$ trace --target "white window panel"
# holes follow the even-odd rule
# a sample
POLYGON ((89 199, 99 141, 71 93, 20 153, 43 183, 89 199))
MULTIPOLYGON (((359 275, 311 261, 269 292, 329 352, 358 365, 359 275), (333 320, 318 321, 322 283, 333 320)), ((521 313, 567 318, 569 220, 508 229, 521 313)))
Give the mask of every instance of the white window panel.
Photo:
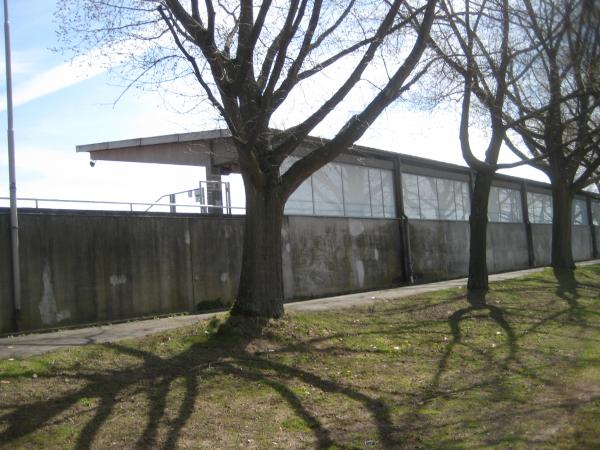
POLYGON ((437 197, 436 179, 431 177, 425 177, 419 176, 418 179, 419 194, 421 218, 424 219, 439 219, 438 211, 439 209, 437 197))
POLYGON ((344 212, 341 169, 339 164, 331 163, 326 165, 313 174, 313 180, 314 206, 315 214, 320 215, 344 216, 344 212))
POLYGON ((371 201, 372 217, 384 217, 384 209, 383 186, 381 170, 379 169, 369 168, 368 173, 371 201))
POLYGON ((597 226, 600 226, 600 201, 592 201, 592 210, 593 224, 597 226))
POLYGON ((287 200, 284 211, 285 214, 314 215, 313 201, 312 180, 310 177, 302 183, 287 200))
POLYGON ((382 181, 382 185, 384 205, 384 217, 389 218, 396 218, 396 209, 394 189, 394 182, 393 171, 381 169, 382 181))
POLYGON ((346 216, 366 217, 371 217, 371 205, 368 169, 364 167, 344 164, 341 168, 342 170, 342 175, 344 202, 344 210, 346 216))
POLYGON ((469 219, 470 211, 470 201, 469 188, 468 183, 465 182, 455 181, 455 199, 457 207, 457 220, 465 221, 469 219))
POLYGON ((439 220, 457 220, 457 209, 454 181, 442 179, 436 179, 439 210, 439 220))
POLYGON ((588 218, 586 201, 583 199, 574 199, 572 208, 573 212, 572 216, 573 218, 573 224, 578 225, 586 225, 589 223, 588 218))
POLYGON ((551 195, 545 194, 528 192, 527 195, 529 221, 532 223, 552 223, 552 199, 551 195))
POLYGON ((419 199, 418 176, 410 174, 402 174, 403 199, 404 211, 405 215, 409 218, 417 219, 421 218, 420 212, 419 199))

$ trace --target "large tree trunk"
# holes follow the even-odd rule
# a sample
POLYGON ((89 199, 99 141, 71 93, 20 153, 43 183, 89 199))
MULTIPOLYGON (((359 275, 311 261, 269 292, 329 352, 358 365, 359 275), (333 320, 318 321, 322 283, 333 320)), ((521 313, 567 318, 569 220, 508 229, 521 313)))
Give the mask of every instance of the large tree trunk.
POLYGON ((552 183, 553 207, 552 234, 552 247, 551 264, 554 269, 565 269, 572 270, 575 266, 572 253, 572 205, 573 197, 570 188, 569 183, 565 180, 555 177, 552 183))
POLYGON ((253 186, 250 182, 246 182, 246 209, 244 243, 240 281, 238 294, 231 311, 232 315, 275 318, 283 316, 283 291, 281 249, 282 242, 281 231, 283 220, 283 211, 285 202, 281 198, 278 189, 269 184, 265 186, 253 186))
POLYGON ((470 226, 470 250, 469 267, 468 290, 488 290, 487 251, 487 238, 488 208, 489 196, 493 174, 492 172, 486 173, 479 172, 476 176, 471 203, 471 212, 469 220, 470 226))

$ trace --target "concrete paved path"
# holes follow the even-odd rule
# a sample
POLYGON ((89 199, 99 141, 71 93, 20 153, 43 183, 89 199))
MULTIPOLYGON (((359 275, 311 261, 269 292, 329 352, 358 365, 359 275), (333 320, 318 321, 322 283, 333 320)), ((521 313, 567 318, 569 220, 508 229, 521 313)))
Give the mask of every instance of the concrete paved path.
MULTIPOLYGON (((19 358, 45 353, 61 348, 117 341, 123 339, 143 336, 195 323, 223 313, 210 313, 193 315, 175 316, 148 320, 144 320, 43 333, 38 333, 0 338, 0 359, 19 358)), ((410 296, 450 288, 465 286, 467 279, 460 279, 374 291, 289 303, 285 305, 285 311, 320 311, 375 303, 379 301, 410 296)), ((521 277, 533 273, 540 272, 543 268, 537 268, 491 275, 489 281, 499 281, 521 277)), ((600 260, 578 263, 578 266, 598 264, 600 260)))

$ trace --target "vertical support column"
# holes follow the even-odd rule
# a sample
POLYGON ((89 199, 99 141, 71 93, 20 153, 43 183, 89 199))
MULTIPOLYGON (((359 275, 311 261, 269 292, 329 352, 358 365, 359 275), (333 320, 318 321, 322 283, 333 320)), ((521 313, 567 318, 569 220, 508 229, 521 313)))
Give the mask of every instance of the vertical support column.
POLYGON ((532 226, 529 217, 528 211, 527 188, 526 182, 522 180, 521 185, 521 197, 522 215, 525 227, 528 253, 528 257, 529 267, 535 267, 536 265, 533 241, 532 226))
POLYGON ((586 196, 586 204, 587 208, 588 224, 590 228, 590 233, 592 244, 592 255, 594 259, 599 257, 598 249, 596 237, 596 231, 593 222, 593 214, 591 200, 590 196, 586 196))
POLYGON ((175 194, 171 194, 169 195, 169 199, 170 207, 169 205, 170 213, 176 213, 176 208, 175 204, 176 202, 176 198, 175 194))
MULTIPOLYGON (((206 167, 206 198, 208 205, 223 206, 222 189, 220 169, 213 165, 213 157, 214 153, 213 148, 213 140, 209 141, 210 155, 210 165, 206 167)), ((207 213, 211 215, 222 216, 223 212, 222 208, 207 208, 207 213)))
POLYGON ((414 275, 412 265, 412 256, 410 246, 410 231, 407 217, 404 212, 404 208, 402 186, 401 159, 399 155, 393 160, 394 166, 393 174, 394 184, 394 190, 397 215, 399 222, 401 242, 401 255, 403 274, 403 278, 406 283, 414 284, 414 275))

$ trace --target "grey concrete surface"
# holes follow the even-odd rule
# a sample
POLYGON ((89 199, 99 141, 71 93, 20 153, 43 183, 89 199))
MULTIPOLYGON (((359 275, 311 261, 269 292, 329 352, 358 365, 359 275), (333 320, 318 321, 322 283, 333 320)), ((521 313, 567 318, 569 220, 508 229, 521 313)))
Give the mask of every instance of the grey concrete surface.
MULTIPOLYGON (((63 348, 73 347, 90 344, 98 344, 116 341, 128 338, 140 337, 179 327, 196 323, 222 313, 203 314, 179 316, 84 328, 0 338, 0 359, 23 358, 44 353, 63 348)), ((466 278, 446 281, 374 291, 289 303, 285 305, 286 311, 322 311, 371 304, 383 301, 451 288, 465 286, 466 278)), ((516 278, 541 271, 543 268, 530 269, 493 275, 489 276, 491 281, 499 281, 516 278)), ((578 266, 598 264, 600 260, 578 263, 578 266)))
POLYGON ((469 222, 458 221, 414 220, 410 219, 409 224, 410 246, 414 275, 417 282, 426 282, 466 276, 468 272, 469 244, 469 222))
POLYGON ((592 236, 590 227, 586 225, 573 225, 572 232, 572 245, 573 257, 575 261, 580 261, 587 260, 593 257, 592 244, 592 236))
POLYGON ((532 224, 532 234, 534 254, 535 262, 537 266, 545 266, 551 263, 552 224, 532 224))

